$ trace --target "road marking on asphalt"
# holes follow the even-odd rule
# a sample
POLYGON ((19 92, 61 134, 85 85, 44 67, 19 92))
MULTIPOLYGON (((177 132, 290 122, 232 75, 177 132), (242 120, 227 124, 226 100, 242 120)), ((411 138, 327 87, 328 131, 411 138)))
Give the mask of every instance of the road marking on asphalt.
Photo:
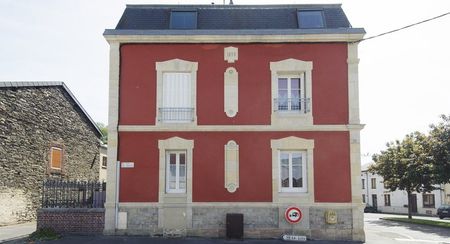
POLYGON ((399 241, 412 242, 429 243, 433 243, 446 244, 450 244, 450 242, 439 241, 427 240, 411 239, 396 238, 393 240, 399 241))

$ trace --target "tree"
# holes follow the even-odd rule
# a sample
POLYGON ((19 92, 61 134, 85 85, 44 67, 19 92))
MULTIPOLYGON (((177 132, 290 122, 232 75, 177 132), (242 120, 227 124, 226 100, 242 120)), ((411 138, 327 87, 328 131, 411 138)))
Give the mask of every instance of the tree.
POLYGON ((104 144, 107 144, 108 138, 108 130, 107 125, 104 124, 100 122, 96 122, 96 124, 99 128, 101 132, 102 135, 101 140, 104 144))
POLYGON ((442 121, 435 125, 435 124, 430 125, 429 139, 431 144, 430 153, 433 159, 433 180, 435 184, 443 184, 450 183, 450 113, 448 116, 442 115, 440 116, 442 121))
POLYGON ((405 190, 408 195, 408 218, 412 219, 412 192, 428 192, 435 189, 432 184, 433 169, 432 158, 430 155, 430 142, 427 136, 419 132, 415 132, 408 135, 401 141, 391 142, 387 144, 387 149, 379 154, 376 154, 372 157, 375 163, 369 167, 369 171, 381 175, 384 179, 384 184, 390 191, 401 190, 405 190))

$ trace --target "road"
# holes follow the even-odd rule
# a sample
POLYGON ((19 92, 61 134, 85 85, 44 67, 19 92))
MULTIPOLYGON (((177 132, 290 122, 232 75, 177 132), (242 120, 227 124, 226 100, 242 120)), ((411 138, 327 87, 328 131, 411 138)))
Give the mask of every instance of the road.
MULTIPOLYGON (((450 244, 450 229, 427 226, 404 223, 393 222, 379 219, 383 217, 396 217, 401 215, 377 214, 365 213, 365 224, 366 244, 407 244, 411 243, 424 244, 450 244)), ((418 217, 414 216, 413 218, 420 218, 434 220, 440 220, 436 217, 418 217)), ((449 218, 442 221, 450 222, 449 218)), ((402 217, 407 217, 403 215, 402 217)))

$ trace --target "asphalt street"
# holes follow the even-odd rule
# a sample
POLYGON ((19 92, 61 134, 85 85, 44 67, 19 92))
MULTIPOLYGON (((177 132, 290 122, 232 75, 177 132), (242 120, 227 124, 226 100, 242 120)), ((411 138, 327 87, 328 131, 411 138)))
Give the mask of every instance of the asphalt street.
MULTIPOLYGON (((365 213, 365 224, 366 244, 407 244, 411 243, 430 244, 450 244, 450 229, 437 227, 395 222, 379 219, 383 217, 396 217, 395 215, 385 214, 373 214, 365 213)), ((414 216, 413 218, 419 218, 442 221, 435 217, 418 217, 414 216)), ((445 219, 444 221, 450 221, 449 219, 445 219)), ((402 217, 407 217, 403 215, 402 217)))

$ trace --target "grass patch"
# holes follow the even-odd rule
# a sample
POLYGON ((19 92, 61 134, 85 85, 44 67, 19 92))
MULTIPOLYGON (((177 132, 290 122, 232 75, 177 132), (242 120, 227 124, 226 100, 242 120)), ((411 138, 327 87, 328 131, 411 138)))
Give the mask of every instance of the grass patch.
POLYGON ((412 219, 397 217, 385 217, 387 218, 382 218, 380 219, 391 221, 403 222, 408 223, 426 225, 439 227, 446 228, 450 228, 450 223, 446 222, 436 221, 432 220, 418 219, 412 219))
POLYGON ((44 228, 37 230, 29 235, 28 239, 31 241, 37 241, 52 240, 56 240, 61 238, 61 236, 52 229, 50 228, 44 228))

